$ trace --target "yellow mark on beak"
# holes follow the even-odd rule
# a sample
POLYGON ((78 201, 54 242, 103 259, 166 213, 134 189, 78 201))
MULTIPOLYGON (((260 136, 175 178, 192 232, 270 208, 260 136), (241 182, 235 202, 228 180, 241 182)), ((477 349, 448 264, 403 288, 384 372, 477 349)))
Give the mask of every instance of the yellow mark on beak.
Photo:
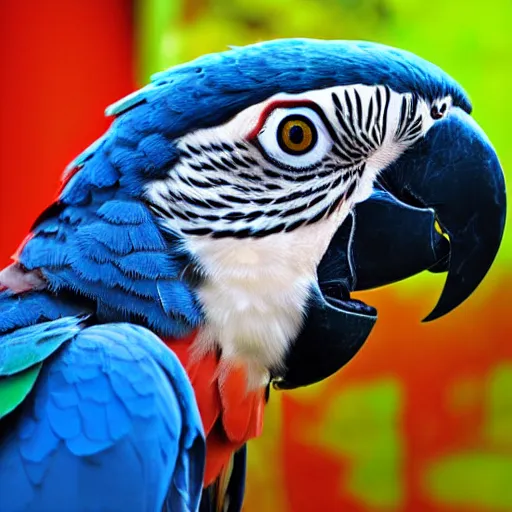
POLYGON ((437 232, 447 240, 450 241, 449 235, 445 232, 436 218, 434 222, 434 227, 437 232))

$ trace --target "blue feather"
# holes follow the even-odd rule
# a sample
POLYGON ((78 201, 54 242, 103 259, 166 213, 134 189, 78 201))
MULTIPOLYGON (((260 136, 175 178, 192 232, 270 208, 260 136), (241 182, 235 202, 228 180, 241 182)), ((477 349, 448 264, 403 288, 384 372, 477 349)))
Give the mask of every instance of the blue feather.
POLYGON ((64 187, 59 198, 65 203, 75 205, 84 205, 90 202, 91 194, 88 176, 83 172, 80 171, 71 177, 64 187))
POLYGON ((106 108, 105 115, 109 117, 111 116, 115 116, 126 111, 131 108, 145 101, 137 91, 127 96, 115 103, 106 108))
POLYGON ((131 147, 124 146, 119 143, 114 145, 113 146, 109 158, 115 168, 124 176, 130 173, 138 172, 136 171, 150 164, 142 153, 131 147))
POLYGON ((167 499, 182 505, 174 510, 195 511, 200 499, 205 452, 202 425, 191 385, 177 358, 159 339, 146 329, 127 324, 113 324, 93 327, 83 330, 53 358, 47 362, 32 394, 36 399, 27 399, 6 435, 5 429, 0 438, 0 509, 12 512, 23 510, 79 511, 94 510, 162 510, 167 499), (78 362, 84 362, 89 369, 85 373, 77 372, 78 362))
POLYGON ((123 273, 131 277, 147 279, 165 278, 169 276, 176 275, 181 271, 178 264, 171 259, 166 253, 144 252, 141 251, 132 253, 118 260, 117 265, 123 273))
POLYGON ((198 306, 194 299, 189 292, 188 286, 181 281, 167 281, 159 280, 157 283, 158 293, 160 301, 164 310, 169 313, 178 312, 186 318, 191 324, 195 325, 199 320, 198 306))
POLYGON ((132 242, 135 251, 142 251, 146 250, 153 251, 164 251, 167 247, 164 239, 158 228, 153 224, 148 224, 144 225, 138 225, 129 230, 129 237, 132 242))
POLYGON ((62 344, 75 336, 80 330, 81 317, 66 317, 50 322, 46 322, 22 328, 8 334, 0 335, 0 377, 12 375, 23 371, 34 365, 43 361, 58 349, 62 344))
POLYGON ((110 261, 103 263, 98 263, 92 260, 80 260, 76 259, 70 266, 76 273, 79 278, 92 283, 105 283, 109 286, 114 286, 123 280, 124 276, 110 261))
POLYGON ((102 222, 94 222, 89 225, 84 227, 77 233, 77 237, 89 239, 89 242, 94 241, 98 242, 104 245, 112 251, 120 255, 125 255, 130 253, 134 248, 129 236, 129 232, 127 227, 123 225, 122 226, 109 224, 102 222))
POLYGON ((33 292, 20 296, 14 295, 8 292, 0 292, 0 341, 3 334, 13 330, 33 325, 37 323, 53 320, 66 316, 71 316, 80 315, 90 312, 84 305, 79 302, 74 303, 51 295, 44 292, 33 292))
POLYGON ((105 159, 102 153, 100 152, 94 154, 87 166, 88 174, 87 178, 93 186, 101 188, 114 186, 120 177, 120 174, 111 161, 105 159))
POLYGON ((74 228, 78 227, 82 223, 86 224, 96 220, 96 212, 87 207, 73 206, 67 206, 61 213, 58 218, 59 219, 54 219, 54 222, 58 222, 60 226, 62 224, 70 226, 70 228, 74 227, 74 228))
MULTIPOLYGON (((142 138, 138 148, 143 152, 146 157, 152 164, 154 170, 161 170, 165 172, 175 164, 179 157, 177 149, 171 142, 161 134, 155 133, 142 138)), ((157 175, 153 172, 152 178, 164 177, 161 175, 157 175)))
POLYGON ((110 224, 131 225, 138 225, 150 222, 150 215, 147 209, 140 203, 134 201, 118 200, 112 200, 101 205, 97 212, 98 216, 110 224))
POLYGON ((69 172, 77 168, 82 166, 90 159, 95 155, 104 143, 107 137, 106 136, 102 136, 94 142, 84 151, 71 162, 66 168, 66 172, 69 172))
POLYGON ((27 245, 24 249, 24 256, 27 262, 29 262, 26 268, 31 269, 35 269, 47 266, 52 267, 59 267, 68 265, 70 262, 70 257, 69 253, 62 251, 56 251, 55 248, 56 241, 55 237, 51 238, 43 236, 38 237, 34 237, 27 245))
POLYGON ((114 261, 117 259, 121 259, 119 254, 117 254, 101 243, 91 243, 91 241, 81 230, 80 233, 76 235, 73 241, 73 245, 70 247, 62 248, 61 250, 68 252, 73 260, 80 259, 78 260, 87 259, 97 263, 105 263, 114 261))

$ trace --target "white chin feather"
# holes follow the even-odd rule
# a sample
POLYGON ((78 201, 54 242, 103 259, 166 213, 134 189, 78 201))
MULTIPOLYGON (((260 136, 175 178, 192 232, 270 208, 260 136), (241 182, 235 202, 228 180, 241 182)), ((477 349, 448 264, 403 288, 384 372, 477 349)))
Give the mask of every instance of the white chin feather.
POLYGON ((290 343, 300 332, 309 295, 314 284, 317 280, 316 269, 335 231, 347 214, 349 207, 342 207, 336 214, 316 224, 303 227, 289 233, 280 233, 263 238, 245 239, 214 239, 206 237, 194 237, 187 240, 187 248, 199 261, 207 278, 198 291, 198 296, 205 312, 207 326, 197 339, 194 349, 197 353, 203 353, 217 346, 222 350, 222 359, 228 364, 245 364, 248 374, 248 384, 250 388, 259 387, 269 382, 269 369, 282 367, 290 343))

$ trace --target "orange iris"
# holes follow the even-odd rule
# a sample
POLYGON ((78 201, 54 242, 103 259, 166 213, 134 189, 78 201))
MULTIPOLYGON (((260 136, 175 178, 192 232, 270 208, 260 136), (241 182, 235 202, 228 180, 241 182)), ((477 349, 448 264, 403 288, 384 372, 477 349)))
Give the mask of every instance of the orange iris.
POLYGON ((281 144, 284 149, 294 153, 302 153, 308 150, 314 144, 314 135, 313 130, 310 124, 304 120, 300 119, 290 119, 283 124, 280 131, 281 144))

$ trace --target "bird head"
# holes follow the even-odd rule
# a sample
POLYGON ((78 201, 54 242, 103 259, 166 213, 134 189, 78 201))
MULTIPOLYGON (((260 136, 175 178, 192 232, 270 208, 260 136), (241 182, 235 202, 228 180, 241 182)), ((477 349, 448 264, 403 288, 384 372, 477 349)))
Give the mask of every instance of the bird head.
MULTIPOLYGON (((283 240, 315 241, 299 250, 314 253, 312 261, 320 279, 311 285, 302 333, 292 345, 287 364, 290 371, 311 351, 337 368, 350 359, 366 339, 376 320, 376 310, 350 298, 349 292, 360 286, 380 285, 405 277, 425 267, 424 259, 405 267, 390 265, 389 258, 395 255, 371 240, 390 240, 401 231, 401 219, 410 219, 412 209, 422 210, 449 240, 440 259, 447 262, 448 279, 439 303, 429 319, 448 312, 470 295, 487 272, 498 249, 503 231, 505 200, 502 170, 491 144, 470 116, 471 106, 466 94, 456 81, 434 65, 406 51, 368 42, 293 39, 265 42, 202 57, 153 76, 151 84, 111 106, 106 114, 116 117, 108 133, 69 166, 68 180, 56 207, 48 211, 35 226, 40 242, 30 241, 19 257, 25 268, 39 268, 53 289, 71 289, 87 295, 109 314, 150 324, 158 333, 183 333, 201 323, 201 312, 187 286, 176 294, 177 278, 187 275, 183 267, 201 262, 197 250, 203 242, 226 244, 234 250, 242 243, 266 243, 270 253, 278 253, 283 240), (60 256, 41 256, 41 236, 55 236, 55 219, 66 224, 66 242, 59 245, 60 256), (383 225, 386 203, 380 200, 386 193, 394 209, 392 225, 383 225), (321 338, 330 348, 323 351, 309 340, 321 338), (376 215, 365 215, 363 205, 375 205, 376 215), (328 268, 337 268, 337 276, 329 278, 328 268), (82 262, 91 262, 87 273, 82 262)), ((318 375, 287 376, 289 385, 312 381, 331 372, 320 367, 318 375)))
POLYGON ((235 49, 225 53, 210 55, 155 76, 149 87, 111 107, 109 114, 144 117, 135 107, 144 107, 167 136, 171 136, 176 151, 172 169, 166 169, 163 177, 143 183, 144 195, 163 226, 187 236, 209 236, 213 238, 262 238, 278 233, 288 233, 336 215, 340 223, 356 203, 369 198, 375 180, 428 133, 433 126, 456 111, 469 112, 471 108, 465 93, 455 81, 433 65, 409 53, 370 43, 300 40, 278 40, 235 49))
MULTIPOLYGON (((308 318, 300 339, 323 338, 321 326, 337 335, 331 346, 343 354, 331 359, 333 369, 351 358, 363 343, 377 319, 374 309, 350 298, 349 291, 384 285, 407 277, 425 269, 448 270, 448 279, 438 304, 427 319, 431 320, 449 312, 469 297, 490 268, 499 247, 504 227, 505 198, 503 174, 492 144, 471 117, 471 103, 461 86, 439 68, 409 53, 373 43, 282 40, 235 49, 222 55, 208 56, 185 66, 182 70, 194 69, 199 83, 209 77, 208 87, 218 87, 227 95, 217 111, 204 110, 204 127, 185 134, 177 142, 180 164, 174 177, 156 182, 146 189, 153 210, 164 224, 179 226, 182 234, 215 238, 257 239, 292 232, 336 218, 335 226, 341 225, 319 267, 319 289, 311 301, 308 318), (210 75, 210 64, 224 71, 210 75), (241 102, 250 97, 251 105, 240 109, 241 102), (337 268, 337 275, 331 279, 332 269, 337 268), (358 202, 354 217, 350 213, 358 202)), ((288 369, 305 358, 298 341, 290 353, 288 369)), ((169 84, 167 75, 157 75, 152 87, 164 87, 169 84)), ((325 354, 316 345, 310 349, 325 362, 325 354)), ((193 99, 200 103, 205 99, 199 94, 193 99)))

